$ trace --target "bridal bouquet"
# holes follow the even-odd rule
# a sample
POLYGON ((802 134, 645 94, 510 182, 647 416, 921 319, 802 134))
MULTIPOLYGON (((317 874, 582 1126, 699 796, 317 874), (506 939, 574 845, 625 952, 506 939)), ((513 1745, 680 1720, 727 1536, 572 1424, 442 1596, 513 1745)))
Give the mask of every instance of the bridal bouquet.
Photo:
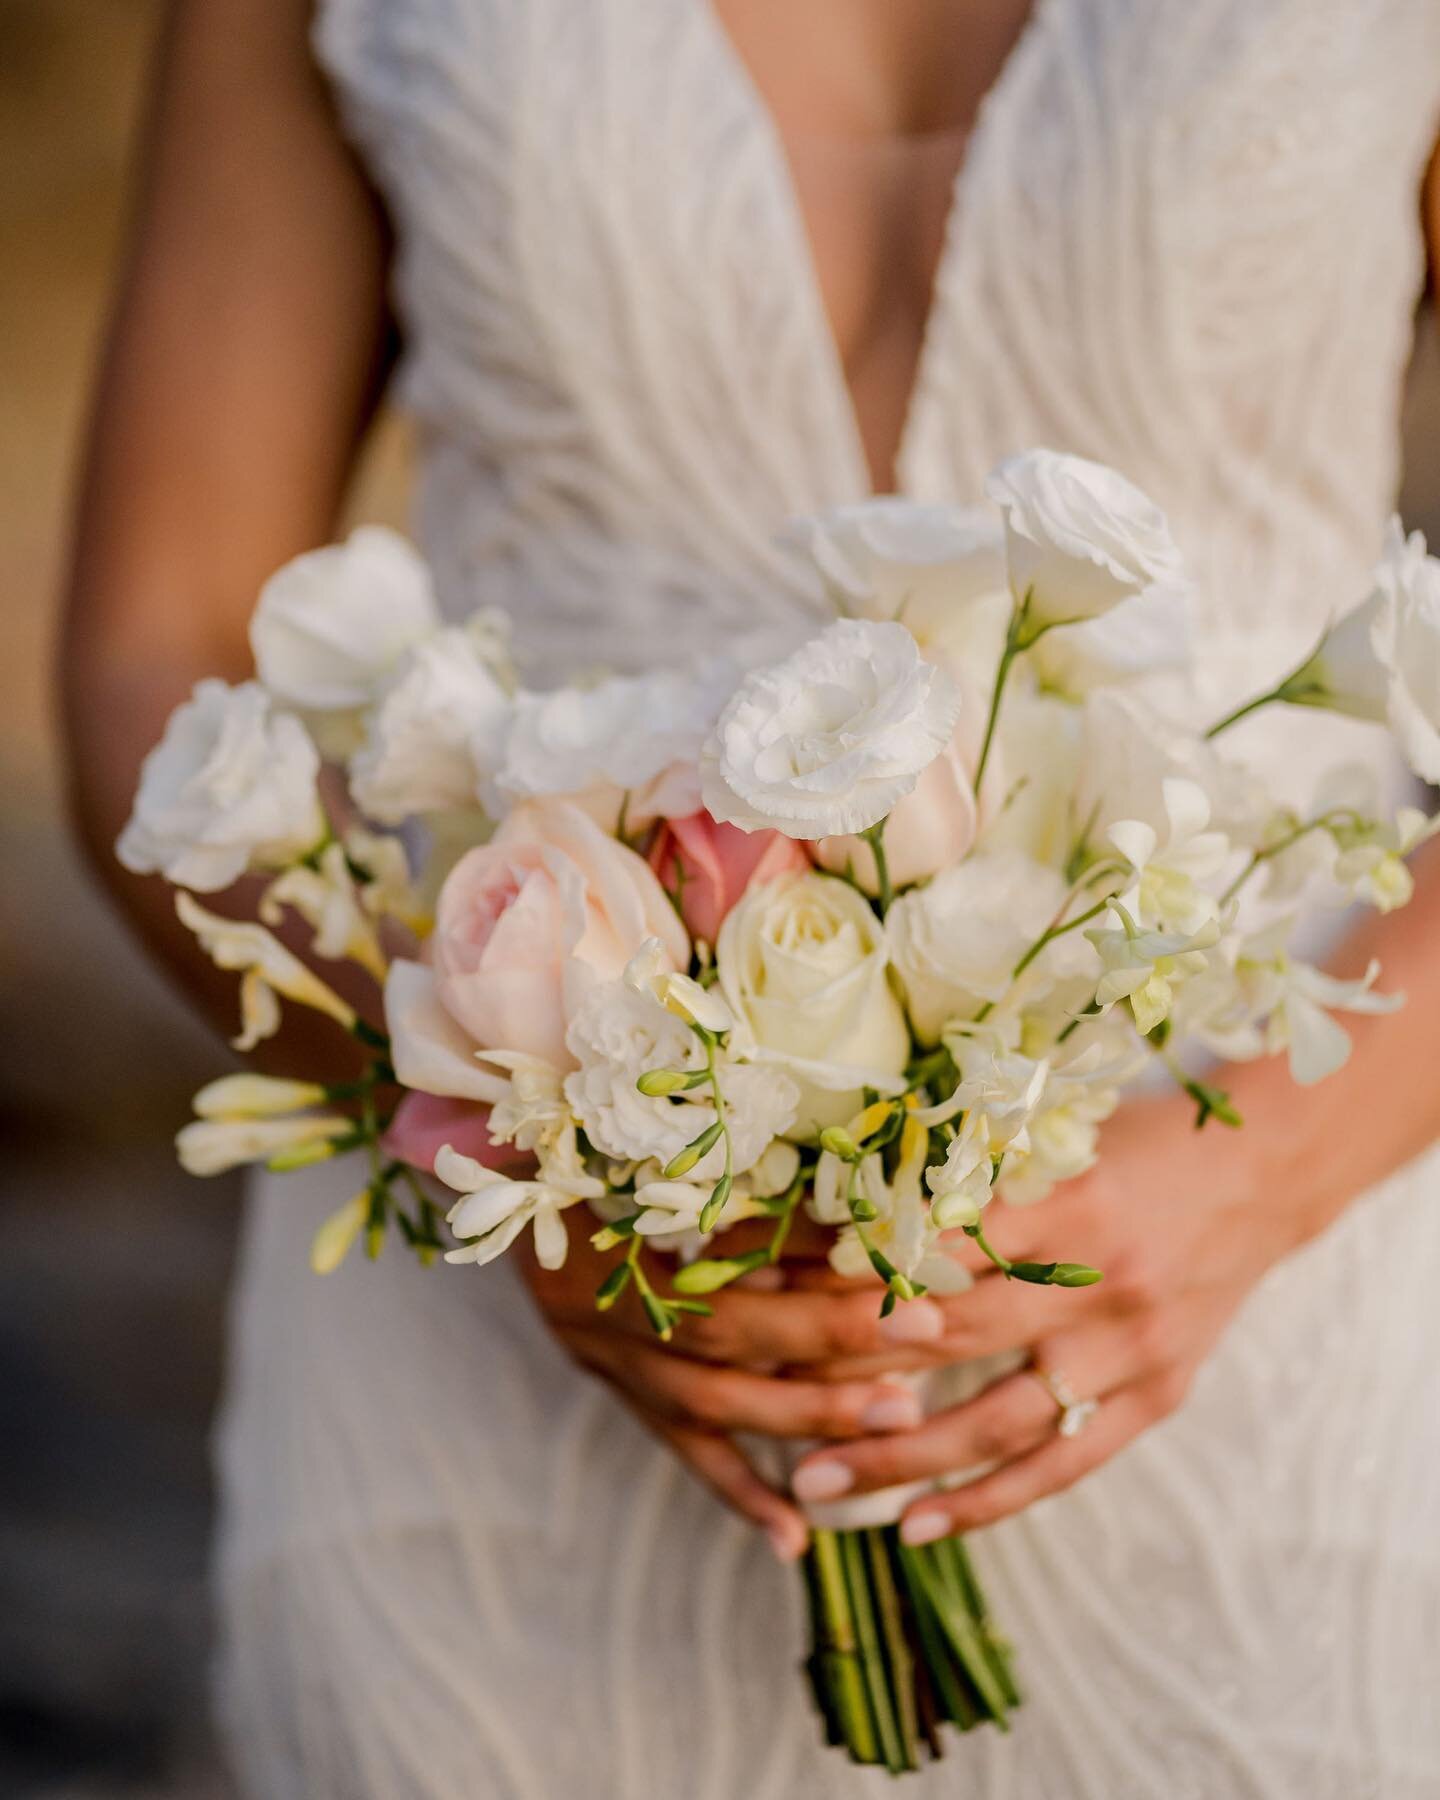
MULTIPOLYGON (((990 1204, 1024 1204, 1090 1167, 1123 1089, 1153 1066, 1192 1097, 1197 1125, 1241 1123, 1206 1062, 1284 1051, 1299 1082, 1338 1068, 1349 1046, 1335 1013, 1389 1010, 1375 977, 1338 981, 1293 953, 1297 910, 1309 895, 1392 908, 1410 896, 1405 856, 1438 822, 1385 807, 1373 776, 1340 768, 1298 807, 1219 747, 1230 724, 1263 706, 1326 707, 1389 726, 1420 777, 1440 778, 1440 563, 1395 531, 1368 594, 1285 679, 1203 732, 1153 697, 1184 682, 1187 579, 1163 516, 1117 472, 1042 450, 999 467, 982 511, 877 499, 790 528, 838 616, 806 641, 723 654, 700 665, 537 692, 515 686, 500 618, 441 625, 424 564, 399 537, 373 528, 289 564, 265 587, 251 628, 258 678, 236 686, 202 680, 148 758, 120 860, 176 884, 178 913, 218 964, 239 974, 245 1051, 279 1028, 282 1000, 323 1012, 363 1046, 364 1072, 326 1083, 230 1074, 201 1089, 178 1153, 200 1175, 254 1162, 288 1170, 356 1151, 358 1190, 313 1240, 318 1272, 394 1233, 425 1260, 489 1264, 529 1229, 540 1264, 558 1267, 578 1229, 611 1261, 595 1305, 637 1305, 666 1341, 727 1284, 781 1257, 797 1209, 833 1233, 833 1269, 873 1285, 880 1311, 969 1283, 952 1247, 966 1236, 1012 1280, 1072 1288, 1102 1279, 1077 1259, 1009 1261, 986 1240, 990 1204), (282 941, 282 926, 383 993, 383 1028, 282 941), (249 875, 244 918, 200 902, 249 875), (726 1228, 760 1221, 761 1245, 737 1252, 726 1228)), ((829 1737, 857 1760, 902 1772, 939 1747, 940 1724, 1001 1723, 1018 1700, 1008 1651, 959 1542, 906 1546, 893 1522, 827 1513, 804 1563, 814 1636, 807 1670, 829 1737)))

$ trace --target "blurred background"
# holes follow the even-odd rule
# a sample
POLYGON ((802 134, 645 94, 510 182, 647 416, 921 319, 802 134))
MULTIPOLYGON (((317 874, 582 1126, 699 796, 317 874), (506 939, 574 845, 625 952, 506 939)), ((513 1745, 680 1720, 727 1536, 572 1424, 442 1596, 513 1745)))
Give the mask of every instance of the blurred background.
MULTIPOLYGON (((197 1084, 215 1070, 215 1047, 139 960, 66 841, 50 681, 73 460, 127 202, 128 170, 161 0, 0 0, 0 511, 0 594, 10 638, 0 666, 0 986, 0 1406, 0 1795, 68 1800, 214 1800, 226 1794, 206 1725, 208 1428, 220 1378, 224 1307, 239 1200, 234 1184, 189 1182, 172 1165, 169 1141, 197 1084)), ((1406 518, 1440 539, 1440 357, 1429 312, 1422 314, 1407 409, 1406 518)), ((403 429, 387 420, 356 491, 356 514, 403 517, 407 452, 403 429)))

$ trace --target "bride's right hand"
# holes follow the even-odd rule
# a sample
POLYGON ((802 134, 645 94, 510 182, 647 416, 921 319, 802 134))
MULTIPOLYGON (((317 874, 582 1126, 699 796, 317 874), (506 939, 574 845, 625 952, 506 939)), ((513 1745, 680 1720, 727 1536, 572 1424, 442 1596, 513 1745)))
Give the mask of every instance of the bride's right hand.
MULTIPOLYGON (((640 1419, 734 1510, 764 1529, 781 1560, 793 1560, 805 1549, 807 1526, 794 1501, 761 1478, 733 1434, 752 1433, 792 1440, 839 1440, 913 1429, 921 1423, 921 1406, 911 1387, 885 1374, 938 1362, 948 1321, 945 1302, 913 1301, 881 1320, 878 1287, 827 1280, 822 1274, 824 1241, 800 1225, 784 1267, 764 1268, 708 1298, 713 1316, 684 1318, 669 1345, 658 1341, 632 1293, 604 1314, 595 1310, 594 1293, 616 1259, 595 1253, 582 1231, 573 1230, 566 1264, 558 1271, 543 1271, 527 1248, 522 1260, 528 1285, 550 1329, 577 1363, 613 1387, 640 1419), (866 1358, 865 1379, 835 1380, 826 1365, 866 1358)), ((652 1280, 662 1292, 666 1286, 664 1260, 646 1256, 652 1280)))

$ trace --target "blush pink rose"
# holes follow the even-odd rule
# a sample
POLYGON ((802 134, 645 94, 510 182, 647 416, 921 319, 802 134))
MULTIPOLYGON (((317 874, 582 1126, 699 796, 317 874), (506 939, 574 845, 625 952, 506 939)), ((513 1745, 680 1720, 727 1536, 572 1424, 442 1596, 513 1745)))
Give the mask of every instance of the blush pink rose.
POLYGON ((500 1050, 528 1053, 563 1071, 574 1065, 564 1042, 569 1016, 591 981, 617 978, 646 939, 656 937, 673 968, 682 969, 689 963, 689 940, 664 891, 644 860, 567 801, 545 800, 525 804, 512 812, 490 843, 470 851, 457 862, 441 889, 425 964, 393 963, 385 1001, 394 1061, 401 1083, 431 1093, 486 1100, 496 1098, 497 1077, 481 1074, 475 1051, 500 1050))
POLYGON ((736 826, 717 822, 703 809, 689 816, 664 822, 649 854, 650 865, 667 891, 679 893, 681 917, 692 935, 714 945, 725 916, 751 886, 770 881, 781 875, 808 867, 808 858, 798 842, 774 830, 745 831, 736 826))
POLYGON ((509 1143, 494 1143, 489 1134, 490 1106, 472 1101, 410 1091, 403 1097, 381 1142, 386 1154, 428 1173, 433 1172, 435 1155, 446 1145, 490 1168, 520 1179, 534 1171, 534 1158, 509 1143))
MULTIPOLYGON (((891 884, 897 889, 931 876, 959 861, 973 846, 978 830, 978 805, 958 732, 949 745, 924 769, 914 790, 899 801, 886 821, 883 842, 891 884)), ((878 891, 876 864, 870 846, 855 835, 821 838, 815 846, 816 861, 830 872, 843 871, 848 862, 858 883, 873 895, 878 891)))

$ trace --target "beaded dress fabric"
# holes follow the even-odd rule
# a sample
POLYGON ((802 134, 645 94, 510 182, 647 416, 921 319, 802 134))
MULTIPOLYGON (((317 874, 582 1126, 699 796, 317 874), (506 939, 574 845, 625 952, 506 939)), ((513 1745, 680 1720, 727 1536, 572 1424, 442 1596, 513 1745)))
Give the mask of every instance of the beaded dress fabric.
MULTIPOLYGON (((397 229, 396 301, 407 343, 400 388, 422 442, 417 531, 451 611, 498 603, 514 613, 520 649, 553 671, 677 659, 757 628, 826 617, 820 598, 775 535, 788 517, 864 495, 867 464, 779 135, 707 0, 324 0, 316 51, 397 229)), ((222 1428, 222 1708, 246 1791, 265 1800, 841 1799, 890 1789, 822 1748, 802 1693, 799 1584, 550 1340, 513 1273, 353 1261, 322 1282, 308 1273, 308 1237, 357 1182, 335 1165, 254 1184, 235 1310, 232 1385, 222 1428)), ((971 503, 1002 456, 1041 443, 1116 464, 1164 506, 1200 586, 1199 679, 1206 716, 1269 684, 1364 587, 1396 489, 1398 396, 1423 269, 1417 193, 1440 123, 1440 6, 1409 0, 1039 0, 967 139, 896 466, 902 493, 971 503)), ((1027 1699, 1010 1738, 977 1732, 908 1786, 916 1800, 1431 1800, 1440 1790, 1440 1155, 1430 1153, 1361 1201, 1326 1235, 1275 1269, 1242 1310, 1180 1411, 1080 1485, 973 1540, 996 1614, 1014 1640, 1027 1699)), ((1305 775, 1375 740, 1334 718, 1261 716, 1232 743, 1305 775)))

